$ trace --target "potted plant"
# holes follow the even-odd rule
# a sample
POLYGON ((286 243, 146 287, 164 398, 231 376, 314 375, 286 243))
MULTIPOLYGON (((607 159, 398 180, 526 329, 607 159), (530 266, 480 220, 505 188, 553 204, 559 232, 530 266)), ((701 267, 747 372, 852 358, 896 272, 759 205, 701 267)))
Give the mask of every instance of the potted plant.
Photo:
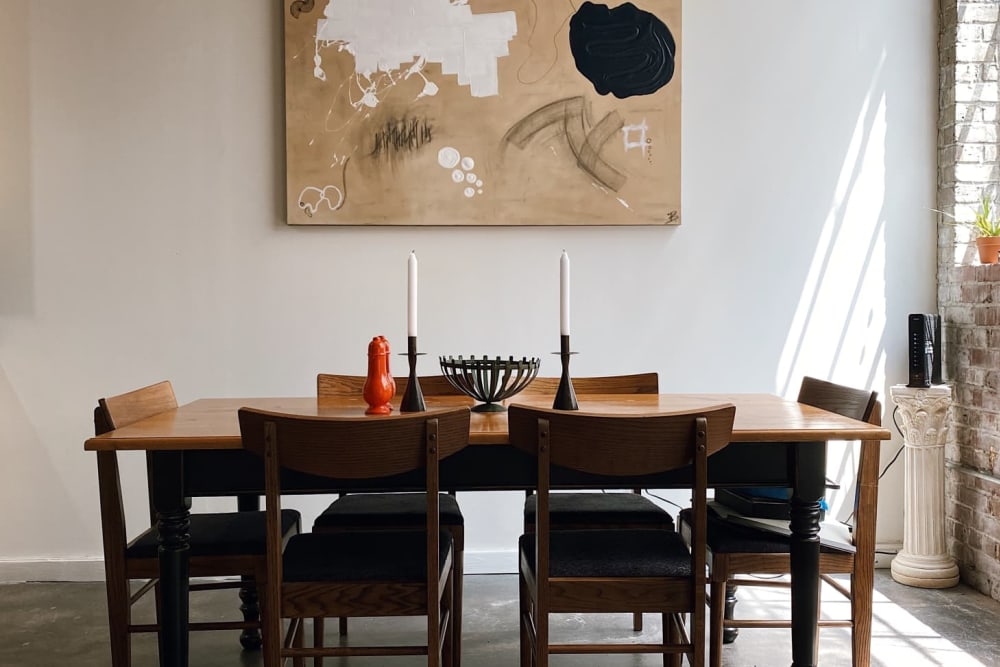
POLYGON ((1000 262, 1000 222, 997 218, 992 194, 985 191, 981 195, 979 207, 975 212, 975 220, 970 225, 974 227, 977 233, 976 243, 981 264, 992 264, 1000 262))

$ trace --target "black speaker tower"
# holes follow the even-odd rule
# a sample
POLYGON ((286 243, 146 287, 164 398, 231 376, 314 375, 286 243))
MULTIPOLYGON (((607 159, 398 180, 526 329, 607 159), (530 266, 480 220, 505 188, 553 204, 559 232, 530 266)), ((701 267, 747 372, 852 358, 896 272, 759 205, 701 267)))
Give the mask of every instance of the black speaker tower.
POLYGON ((909 350, 909 387, 929 387, 933 384, 942 384, 941 323, 940 316, 936 314, 910 314, 908 318, 909 350))

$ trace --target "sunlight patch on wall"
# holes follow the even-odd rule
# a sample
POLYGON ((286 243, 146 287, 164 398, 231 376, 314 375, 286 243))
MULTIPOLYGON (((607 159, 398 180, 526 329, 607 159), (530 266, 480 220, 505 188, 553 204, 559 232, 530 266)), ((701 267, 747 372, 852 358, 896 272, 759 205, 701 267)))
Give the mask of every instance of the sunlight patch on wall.
MULTIPOLYGON (((811 263, 778 365, 775 384, 784 395, 795 396, 801 376, 810 375, 853 386, 866 387, 883 387, 885 376, 884 338, 886 313, 884 200, 885 184, 886 103, 884 95, 874 96, 871 90, 860 110, 831 204, 816 245, 811 263)), ((876 71, 873 80, 880 78, 876 71)))

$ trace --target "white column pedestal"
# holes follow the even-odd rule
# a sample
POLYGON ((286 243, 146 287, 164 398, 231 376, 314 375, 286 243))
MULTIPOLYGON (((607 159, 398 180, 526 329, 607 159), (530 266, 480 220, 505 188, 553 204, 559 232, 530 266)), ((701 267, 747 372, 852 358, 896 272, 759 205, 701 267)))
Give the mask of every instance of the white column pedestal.
POLYGON ((945 540, 944 475, 945 467, 944 448, 948 433, 948 421, 952 391, 949 385, 936 385, 929 388, 912 388, 901 384, 890 387, 890 395, 899 408, 904 431, 905 460, 904 494, 904 533, 902 549, 891 562, 891 574, 896 581, 911 586, 926 588, 948 588, 959 582, 959 572, 955 560, 948 554, 945 540))

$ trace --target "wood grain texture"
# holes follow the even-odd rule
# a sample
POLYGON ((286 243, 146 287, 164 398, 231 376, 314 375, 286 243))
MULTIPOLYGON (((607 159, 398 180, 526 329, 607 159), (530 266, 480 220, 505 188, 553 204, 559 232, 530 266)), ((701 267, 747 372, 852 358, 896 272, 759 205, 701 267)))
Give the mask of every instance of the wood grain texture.
MULTIPOLYGON (((598 414, 668 412, 693 410, 729 402, 737 407, 732 442, 824 442, 828 440, 888 440, 891 436, 888 429, 849 418, 818 408, 767 394, 707 394, 589 395, 578 396, 581 411, 598 414)), ((346 398, 205 398, 147 418, 97 437, 86 439, 86 450, 146 450, 241 449, 237 411, 243 407, 308 416, 364 417, 365 401, 346 398)), ((469 445, 503 445, 508 443, 507 413, 474 413, 470 418, 469 445)), ((427 397, 428 411, 437 411, 471 403, 468 397, 427 397)), ((510 404, 551 408, 551 396, 514 396, 510 404)))
POLYGON ((466 407, 441 412, 394 415, 373 419, 367 417, 303 416, 243 408, 238 413, 245 448, 259 455, 264 454, 265 424, 273 424, 277 431, 277 438, 281 445, 280 459, 283 468, 339 479, 363 479, 393 475, 421 468, 425 462, 425 434, 431 421, 436 424, 438 457, 443 459, 468 445, 469 411, 466 407))

